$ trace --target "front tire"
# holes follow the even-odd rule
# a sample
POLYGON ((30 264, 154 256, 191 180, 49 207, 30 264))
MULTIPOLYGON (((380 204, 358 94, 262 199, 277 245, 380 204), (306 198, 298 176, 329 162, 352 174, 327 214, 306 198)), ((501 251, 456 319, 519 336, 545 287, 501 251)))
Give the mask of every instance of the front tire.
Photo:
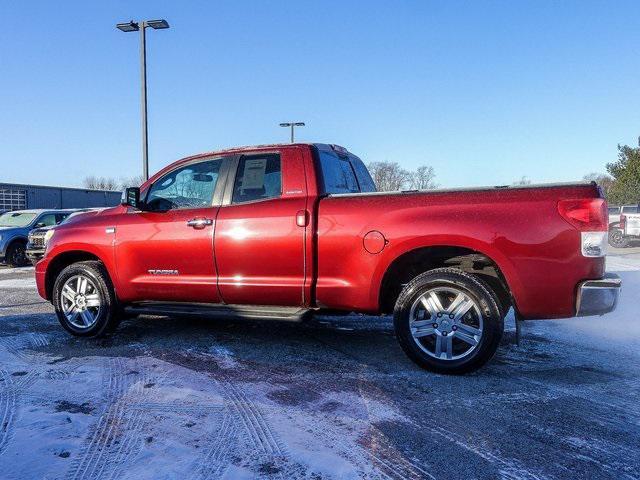
POLYGON ((396 303, 394 311, 394 324, 397 338, 406 355, 422 368, 439 373, 452 374, 462 374, 474 371, 486 364, 494 355, 499 345, 504 328, 503 317, 497 296, 486 282, 475 276, 454 268, 442 268, 426 272, 416 277, 404 287, 396 303))
POLYGON ((7 248, 6 260, 9 265, 13 267, 21 267, 30 264, 26 256, 26 244, 21 241, 16 241, 7 248))
POLYGON ((101 262, 95 261, 86 261, 72 264, 63 269, 56 279, 53 290, 53 304, 59 321, 63 328, 73 335, 83 337, 99 337, 116 330, 120 320, 120 311, 112 283, 105 268, 101 262))

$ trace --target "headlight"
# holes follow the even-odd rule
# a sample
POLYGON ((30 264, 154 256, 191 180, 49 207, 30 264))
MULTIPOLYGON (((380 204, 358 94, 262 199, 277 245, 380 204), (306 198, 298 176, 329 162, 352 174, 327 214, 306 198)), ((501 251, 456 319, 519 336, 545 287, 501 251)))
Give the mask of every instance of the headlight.
POLYGON ((53 236, 56 230, 52 229, 46 232, 44 236, 44 243, 45 247, 47 246, 48 242, 53 236))

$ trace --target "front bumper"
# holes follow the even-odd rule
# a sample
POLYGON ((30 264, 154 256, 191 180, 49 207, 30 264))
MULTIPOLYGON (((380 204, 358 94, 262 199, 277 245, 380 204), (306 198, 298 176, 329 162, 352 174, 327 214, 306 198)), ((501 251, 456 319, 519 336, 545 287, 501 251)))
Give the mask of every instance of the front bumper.
POLYGON ((46 270, 49 262, 45 259, 38 262, 35 267, 35 272, 36 284, 38 292, 41 297, 46 300, 51 300, 47 296, 45 281, 46 279, 46 270))
POLYGON ((29 248, 29 246, 27 246, 26 253, 25 251, 27 257, 34 265, 40 260, 44 257, 45 252, 45 248, 29 248))
POLYGON ((581 316, 602 315, 615 310, 622 284, 620 277, 618 275, 609 273, 605 275, 602 279, 596 280, 588 280, 583 282, 578 285, 577 301, 576 308, 576 316, 581 316))

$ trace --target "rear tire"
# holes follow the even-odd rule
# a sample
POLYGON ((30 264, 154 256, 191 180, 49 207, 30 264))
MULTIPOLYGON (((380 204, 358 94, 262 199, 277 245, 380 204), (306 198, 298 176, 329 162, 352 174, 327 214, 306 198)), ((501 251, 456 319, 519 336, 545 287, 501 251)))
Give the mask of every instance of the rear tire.
POLYGON ((625 248, 629 246, 629 239, 623 235, 622 229, 614 228, 610 228, 608 236, 608 240, 610 245, 615 248, 625 248))
POLYGON ((52 301, 59 321, 63 328, 73 335, 83 337, 99 337, 114 331, 120 323, 121 313, 112 283, 103 264, 98 261, 87 261, 72 264, 63 269, 56 279, 53 290, 52 301))
POLYGON ((6 260, 9 265, 13 267, 21 267, 30 264, 26 256, 26 244, 21 241, 16 241, 8 247, 6 256, 6 260))
POLYGON ((394 311, 394 324, 397 338, 402 348, 409 358, 421 367, 434 372, 448 374, 462 374, 474 371, 486 364, 494 355, 499 345, 504 328, 503 317, 497 296, 486 282, 475 276, 454 268, 442 268, 426 272, 416 277, 404 287, 396 303, 394 311))

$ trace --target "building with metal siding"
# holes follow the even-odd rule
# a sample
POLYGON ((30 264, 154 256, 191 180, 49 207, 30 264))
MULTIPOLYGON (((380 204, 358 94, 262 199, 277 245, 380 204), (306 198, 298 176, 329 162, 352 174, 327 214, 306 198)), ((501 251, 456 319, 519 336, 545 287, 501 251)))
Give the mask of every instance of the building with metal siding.
POLYGON ((9 210, 34 209, 42 208, 46 209, 71 208, 106 207, 115 206, 120 202, 121 192, 61 187, 0 183, 0 211, 9 210))

